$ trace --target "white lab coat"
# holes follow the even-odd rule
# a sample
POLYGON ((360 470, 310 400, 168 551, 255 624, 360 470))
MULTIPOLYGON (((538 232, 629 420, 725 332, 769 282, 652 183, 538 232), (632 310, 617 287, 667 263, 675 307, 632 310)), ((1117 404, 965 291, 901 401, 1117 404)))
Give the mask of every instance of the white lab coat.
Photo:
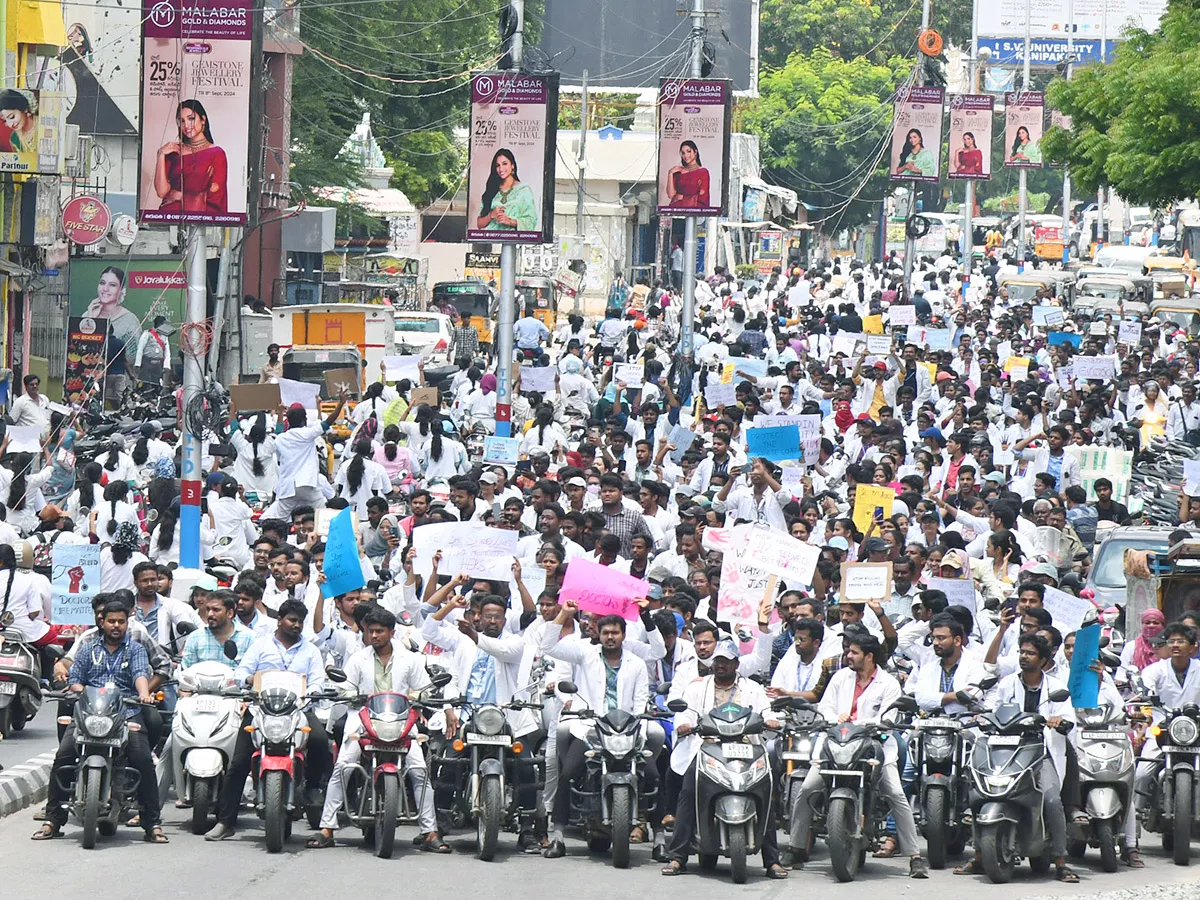
MULTIPOLYGON (((859 698, 855 712, 854 724, 876 724, 882 722, 884 711, 901 696, 901 687, 896 678, 881 668, 877 668, 875 676, 859 698)), ((850 713, 854 700, 857 676, 855 671, 847 667, 839 670, 831 677, 819 705, 819 710, 824 719, 830 723, 837 722, 841 715, 850 713)), ((890 739, 884 742, 885 761, 889 764, 895 764, 898 758, 898 748, 895 740, 890 739)))
MULTIPOLYGON (((676 729, 685 724, 694 727, 702 716, 710 712, 715 705, 715 676, 709 675, 690 683, 683 693, 683 698, 688 705, 688 710, 675 714, 674 723, 676 729)), ((763 687, 741 675, 737 675, 732 700, 740 706, 751 708, 768 720, 773 720, 770 709, 770 702, 763 687)), ((696 734, 692 733, 678 740, 672 750, 670 762, 671 769, 682 776, 692 763, 700 749, 703 740, 696 734)))
MULTIPOLYGON (((566 702, 569 708, 588 708, 600 713, 606 712, 606 667, 601 646, 575 635, 559 639, 561 632, 546 628, 538 638, 539 649, 546 655, 573 665, 578 694, 566 702)), ((625 645, 617 675, 617 702, 619 708, 633 715, 645 712, 650 695, 649 681, 645 659, 625 645)), ((586 720, 575 719, 571 726, 571 735, 583 740, 591 726, 586 720)), ((653 633, 662 643, 656 629, 653 633)))
MULTIPOLYGON (((1049 694, 1058 690, 1066 690, 1066 686, 1063 682, 1044 674, 1040 692, 1038 713, 1047 718, 1058 716, 1068 721, 1075 722, 1074 710, 1069 699, 1062 702, 1054 702, 1048 699, 1049 694)), ((993 709, 1002 704, 1014 704, 1020 707, 1024 706, 1025 688, 1019 671, 1002 679, 994 689, 987 705, 993 709)), ((1044 730, 1047 749, 1061 785, 1065 776, 1065 760, 1067 737, 1047 727, 1044 730)))

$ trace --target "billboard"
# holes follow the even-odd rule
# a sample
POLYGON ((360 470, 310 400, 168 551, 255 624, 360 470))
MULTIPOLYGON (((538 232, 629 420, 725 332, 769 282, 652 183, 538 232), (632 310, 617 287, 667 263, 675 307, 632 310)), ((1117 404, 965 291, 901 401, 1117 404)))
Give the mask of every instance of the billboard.
POLYGON ((1004 166, 1008 168, 1042 168, 1040 141, 1044 131, 1044 93, 1032 91, 1020 92, 1009 92, 1005 94, 1005 111, 1004 166))
MULTIPOLYGON (((1021 66, 1024 61, 1024 38, 979 38, 979 49, 987 48, 991 53, 992 66, 1021 66)), ((1046 69, 1055 67, 1068 57, 1066 37, 1048 39, 1035 39, 1030 42, 1030 67, 1046 69)), ((1073 41, 1071 51, 1078 65, 1099 62, 1104 51, 1104 61, 1111 62, 1118 42, 1110 41, 1103 47, 1101 40, 1082 40, 1077 38, 1073 41)))
POLYGON ((247 222, 247 201, 253 5, 247 0, 152 0, 143 0, 143 41, 140 170, 138 207, 140 220, 149 223, 239 225, 247 222))
POLYGON ((159 257, 151 258, 128 258, 121 256, 110 261, 104 258, 80 257, 72 259, 70 267, 70 316, 100 321, 107 320, 111 326, 113 337, 124 345, 129 365, 132 366, 142 334, 151 327, 156 316, 161 315, 176 325, 182 321, 185 308, 186 276, 180 260, 159 257))
POLYGON ((62 5, 67 46, 60 48, 56 70, 59 88, 66 96, 67 123, 78 126, 83 134, 136 135, 139 118, 140 69, 138 62, 141 52, 141 11, 137 4, 118 5, 109 0, 82 0, 62 5))
POLYGON ((994 99, 989 95, 956 94, 949 97, 949 120, 948 143, 949 148, 948 175, 950 179, 971 179, 986 180, 990 178, 992 166, 991 158, 992 118, 994 99))
POLYGON ((657 209, 660 216, 715 216, 726 214, 732 95, 731 85, 727 80, 683 79, 662 79, 659 92, 658 194, 657 209))
POLYGON ((552 240, 553 226, 558 87, 557 76, 528 75, 515 72, 487 72, 472 76, 470 154, 467 190, 467 242, 543 243, 552 240))
POLYGON ((1023 40, 1028 19, 1031 39, 1059 38, 1065 41, 1070 25, 1074 22, 1074 39, 1083 41, 1118 40, 1127 28, 1136 27, 1151 32, 1157 30, 1159 22, 1167 7, 1167 0, 1000 0, 978 6, 978 33, 983 37, 1023 40))
POLYGON ((940 152, 942 140, 943 106, 944 90, 940 87, 914 87, 898 94, 895 106, 889 171, 893 180, 932 182, 938 182, 940 177, 940 152))
POLYGON ((56 92, 10 88, 0 89, 0 173, 61 174, 65 144, 65 130, 63 120, 63 95, 56 92))
POLYGON ((106 355, 106 331, 101 320, 86 317, 70 316, 68 326, 63 383, 64 397, 68 403, 75 404, 85 401, 94 385, 98 395, 102 396, 106 355))
MULTIPOLYGON (((588 3, 577 0, 544 0, 538 49, 551 58, 566 84, 580 84, 583 70, 588 70, 588 85, 634 89, 656 87, 661 77, 677 77, 687 70, 692 19, 678 13, 678 0, 606 0, 602 3, 588 3)), ((735 91, 757 93, 760 0, 705 0, 708 43, 715 59, 711 76, 730 79, 735 91)))

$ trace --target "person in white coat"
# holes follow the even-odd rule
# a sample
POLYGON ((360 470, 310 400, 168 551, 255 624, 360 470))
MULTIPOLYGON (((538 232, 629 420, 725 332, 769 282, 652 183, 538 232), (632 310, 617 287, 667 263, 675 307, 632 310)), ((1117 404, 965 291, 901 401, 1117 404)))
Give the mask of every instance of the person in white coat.
POLYGON ((292 510, 298 506, 323 507, 327 497, 321 487, 330 487, 321 476, 315 444, 340 416, 347 398, 343 393, 334 411, 323 421, 308 426, 306 410, 297 403, 286 411, 288 429, 276 437, 277 475, 275 499, 263 514, 263 518, 290 518, 292 510))
MULTIPOLYGON (((835 672, 829 681, 818 708, 822 716, 829 723, 881 724, 901 694, 899 681, 877 664, 883 661, 885 650, 873 635, 851 637, 846 653, 847 666, 835 672)), ((895 821, 900 852, 910 857, 910 878, 928 878, 927 866, 921 856, 912 809, 904 793, 897 764, 898 750, 896 741, 889 734, 884 743, 884 764, 880 774, 879 793, 888 803, 895 821)), ((810 801, 825 788, 819 767, 813 766, 806 777, 795 805, 791 837, 791 851, 794 865, 801 865, 808 860, 808 845, 813 809, 810 801)))
MULTIPOLYGON (((363 614, 362 625, 368 645, 350 657, 345 666, 347 688, 354 694, 367 695, 389 691, 402 694, 414 699, 433 686, 422 655, 408 650, 401 641, 395 639, 396 617, 389 611, 379 606, 363 614)), ((359 716, 355 714, 347 717, 343 739, 328 785, 318 834, 308 841, 307 847, 316 849, 334 846, 334 833, 338 826, 338 812, 344 801, 346 771, 360 761, 363 725, 359 716)), ((410 741, 404 757, 404 772, 410 783, 418 808, 418 822, 424 841, 423 850, 447 854, 451 849, 442 839, 437 827, 433 791, 428 782, 426 764, 421 743, 415 739, 410 741)), ((448 704, 445 708, 447 739, 453 739, 457 730, 457 717, 452 707, 448 704)))
POLYGON ((932 647, 937 663, 921 666, 917 673, 913 693, 919 707, 927 711, 942 709, 948 714, 955 715, 967 712, 967 707, 958 700, 957 693, 961 691, 977 699, 983 696, 979 685, 988 676, 983 663, 977 656, 963 655, 967 639, 966 630, 960 622, 949 614, 941 613, 929 622, 932 647))

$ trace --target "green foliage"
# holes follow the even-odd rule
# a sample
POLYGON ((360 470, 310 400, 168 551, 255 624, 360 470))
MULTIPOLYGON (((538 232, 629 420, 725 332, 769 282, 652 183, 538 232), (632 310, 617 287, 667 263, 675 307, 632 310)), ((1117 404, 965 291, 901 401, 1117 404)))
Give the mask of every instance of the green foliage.
MULTIPOLYGON (((982 202, 982 207, 985 212, 997 214, 1016 214, 1019 210, 1019 192, 1014 191, 1008 194, 989 197, 982 202)), ((1048 209, 1051 201, 1051 196, 1050 192, 1040 193, 1029 191, 1027 195, 1027 208, 1030 214, 1042 213, 1048 209)))
MULTIPOLYGON (((589 129, 595 130, 607 125, 613 125, 626 130, 632 127, 638 104, 638 97, 637 93, 619 94, 593 93, 589 97, 589 129)), ((561 96, 559 103, 558 127, 563 131, 579 131, 582 107, 579 96, 561 96)))
POLYGON ((1200 75, 1200 0, 1172 0, 1156 34, 1134 31, 1117 47, 1112 65, 1092 65, 1077 70, 1071 82, 1057 81, 1050 87, 1049 102, 1073 119, 1070 133, 1059 128, 1049 129, 1041 144, 1047 157, 1068 164, 1074 183, 1087 192, 1107 183, 1130 203, 1160 207, 1184 198, 1200 196, 1200 97, 1195 88, 1200 75))

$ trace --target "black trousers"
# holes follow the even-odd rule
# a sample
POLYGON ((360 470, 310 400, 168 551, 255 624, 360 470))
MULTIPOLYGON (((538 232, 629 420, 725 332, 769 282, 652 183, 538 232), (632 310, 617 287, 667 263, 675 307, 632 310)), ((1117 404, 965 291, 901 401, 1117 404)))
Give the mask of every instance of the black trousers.
MULTIPOLYGON (((518 806, 524 810, 534 810, 538 803, 537 796, 538 786, 544 781, 532 764, 534 735, 528 734, 519 739, 522 745, 521 753, 509 753, 515 758, 511 773, 518 806)), ((469 766, 456 764, 438 765, 431 755, 428 763, 433 779, 436 809, 441 813, 450 810, 460 789, 466 782, 469 766)), ((469 746, 458 752, 448 742, 440 756, 446 760, 457 760, 469 757, 471 750, 469 746)))
MULTIPOLYGON (((685 865, 694 843, 696 834, 696 778, 694 766, 690 766, 682 778, 676 811, 676 822, 667 853, 669 859, 685 865)), ((770 810, 765 824, 761 851, 764 868, 769 868, 773 865, 779 863, 780 856, 773 810, 770 810)))
MULTIPOLYGON (((141 826, 148 832, 159 825, 161 806, 155 769, 147 734, 143 731, 129 731, 126 755, 129 765, 138 771, 140 780, 137 791, 141 826)), ((76 765, 79 755, 75 740, 75 733, 73 727, 62 738, 52 766, 49 785, 49 798, 45 820, 58 828, 67 823, 68 813, 65 804, 70 797, 70 792, 64 784, 71 769, 76 765)), ((129 719, 129 723, 145 725, 139 715, 129 719)))
MULTIPOLYGON (((235 824, 247 777, 249 776, 254 749, 252 736, 245 729, 253 720, 248 711, 244 716, 237 742, 222 788, 218 809, 218 822, 232 828, 235 824)), ((310 788, 317 786, 332 770, 332 759, 328 737, 323 725, 312 711, 308 710, 305 715, 311 731, 304 751, 305 761, 305 784, 310 788)))
MULTIPOLYGON (((555 827, 561 829, 566 827, 570 815, 571 782, 583 773, 587 760, 585 754, 588 748, 586 742, 567 732, 565 744, 561 733, 559 738, 558 755, 560 766, 558 785, 555 796, 552 820, 555 827)), ((659 782, 656 760, 652 759, 641 769, 647 791, 654 789, 659 782)), ((662 815, 660 804, 656 804, 652 809, 646 810, 649 823, 655 831, 661 823, 662 815)))

